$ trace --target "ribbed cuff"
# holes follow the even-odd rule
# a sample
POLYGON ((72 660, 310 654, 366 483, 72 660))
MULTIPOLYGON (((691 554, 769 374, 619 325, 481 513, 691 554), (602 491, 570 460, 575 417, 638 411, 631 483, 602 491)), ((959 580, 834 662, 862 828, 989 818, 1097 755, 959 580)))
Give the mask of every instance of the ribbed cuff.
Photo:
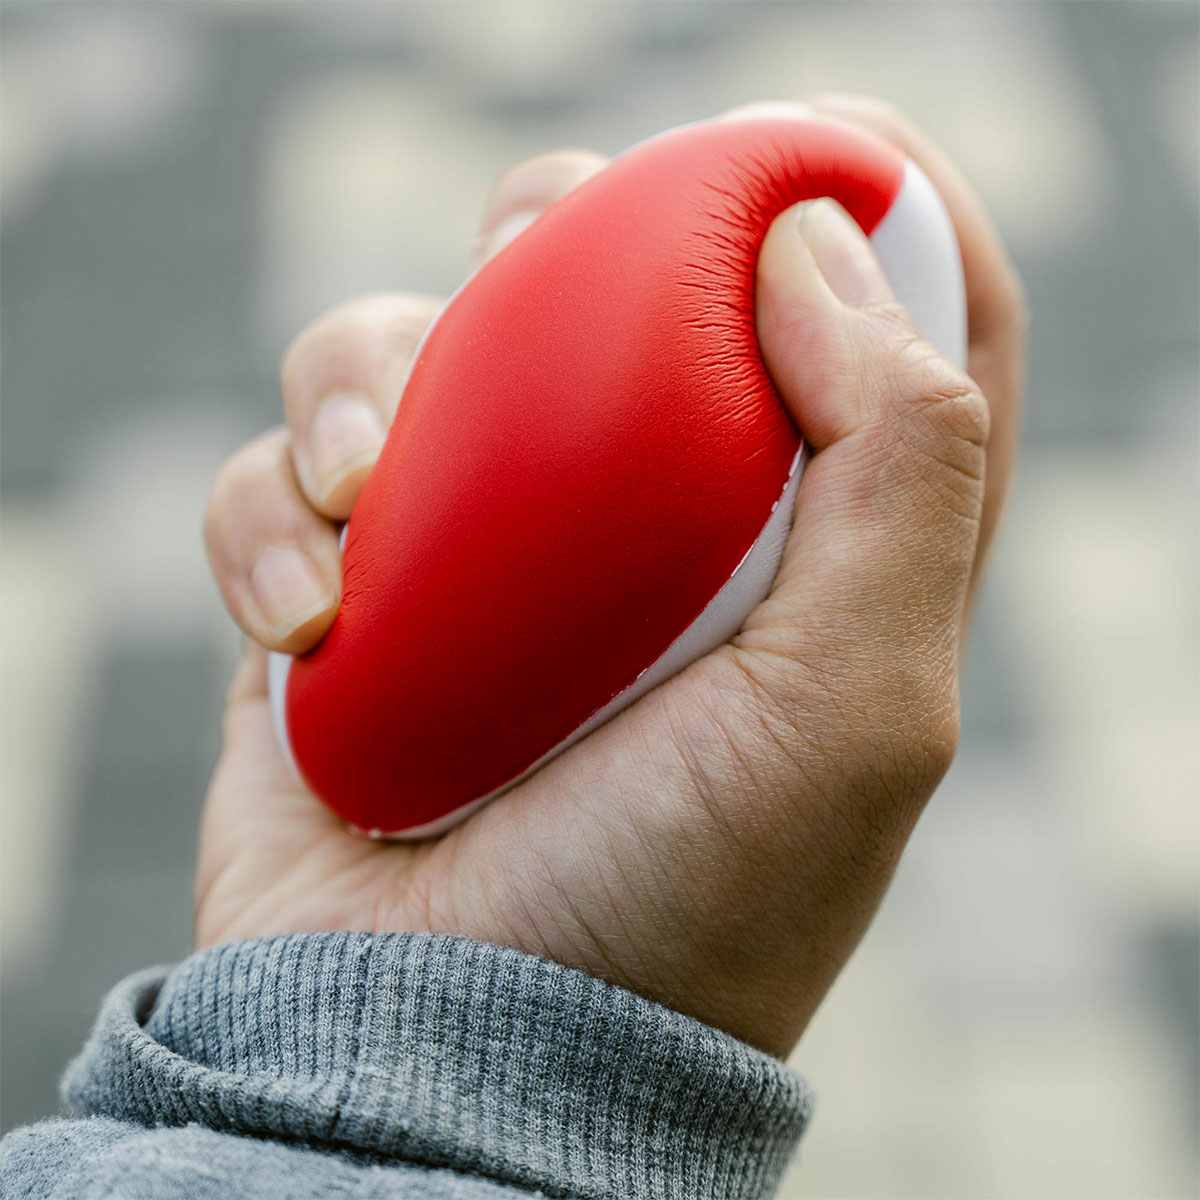
POLYGON ((106 999, 89 1042, 64 1079, 64 1097, 75 1111, 162 1126, 197 1122, 213 1128, 352 1149, 476 1174, 556 1196, 740 1200, 772 1194, 809 1117, 811 1093, 783 1064, 713 1029, 614 986, 538 958, 458 938, 413 934, 312 933, 232 943, 197 953, 172 971, 145 971, 121 983, 106 999))

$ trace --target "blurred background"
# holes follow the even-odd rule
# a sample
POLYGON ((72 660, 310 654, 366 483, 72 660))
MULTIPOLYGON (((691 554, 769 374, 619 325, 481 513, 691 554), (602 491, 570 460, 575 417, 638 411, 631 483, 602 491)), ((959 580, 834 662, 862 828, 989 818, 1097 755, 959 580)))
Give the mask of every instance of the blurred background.
POLYGON ((290 336, 332 302, 372 288, 451 291, 460 281, 487 186, 516 157, 570 144, 614 152, 661 129, 752 100, 827 89, 876 91, 915 115, 967 170, 1002 228, 1033 298, 1030 408, 1020 478, 973 636, 961 756, 921 825, 885 909, 793 1058, 818 1091, 819 1108, 784 1197, 1177 1197, 1197 1194, 1200 647, 1198 643, 1198 6, 1193 3, 305 3, 3 3, 2 18, 2 748, 3 1126, 54 1113, 56 1076, 83 1040, 101 994, 129 970, 187 954, 194 834, 237 639, 207 578, 198 529, 207 487, 223 456, 278 416, 276 364, 290 336))

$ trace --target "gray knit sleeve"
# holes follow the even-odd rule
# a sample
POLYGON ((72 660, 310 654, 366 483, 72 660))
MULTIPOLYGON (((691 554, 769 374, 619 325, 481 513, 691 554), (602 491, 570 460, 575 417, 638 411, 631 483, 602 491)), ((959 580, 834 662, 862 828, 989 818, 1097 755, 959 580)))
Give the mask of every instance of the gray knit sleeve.
POLYGON ((524 1195, 738 1200, 772 1195, 811 1109, 808 1089, 783 1064, 709 1028, 621 989, 534 957, 458 938, 414 934, 312 933, 233 943, 199 952, 171 971, 155 969, 127 978, 107 997, 89 1041, 63 1081, 64 1099, 81 1120, 42 1124, 14 1134, 5 1145, 0 1182, 25 1179, 31 1196, 407 1196, 472 1198, 524 1195), (95 1185, 108 1172, 121 1185, 111 1192, 95 1185), (181 1155, 198 1170, 176 1170, 181 1155))

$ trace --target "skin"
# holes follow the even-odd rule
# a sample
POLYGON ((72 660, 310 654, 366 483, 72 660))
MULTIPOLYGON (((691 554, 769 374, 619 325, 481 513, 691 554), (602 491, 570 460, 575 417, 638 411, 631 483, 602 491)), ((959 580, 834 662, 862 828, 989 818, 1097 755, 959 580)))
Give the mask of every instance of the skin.
MULTIPOLYGON (((250 442, 221 471, 206 516, 206 542, 222 596, 251 642, 227 698, 223 751, 205 806, 196 887, 198 945, 287 931, 333 929, 446 932, 522 949, 615 982, 781 1056, 793 1046, 877 909, 916 820, 950 763, 959 735, 958 679, 967 613, 1012 474, 1022 390, 1026 317, 1021 287, 990 223, 965 182, 920 130, 878 100, 822 96, 807 107, 822 119, 853 123, 896 143, 921 164, 944 196, 962 246, 969 307, 969 374, 955 369, 931 348, 893 297, 866 240, 831 201, 799 205, 774 221, 760 253, 756 309, 762 353, 783 400, 815 452, 799 489, 794 527, 774 589, 732 642, 697 662, 436 842, 386 846, 351 835, 288 771, 268 718, 264 647, 298 653, 314 644, 332 622, 340 595, 336 521, 347 516, 390 420, 416 343, 440 302, 420 295, 373 295, 341 305, 306 329, 286 353, 281 374, 285 426, 250 442)), ((569 151, 524 161, 499 180, 486 208, 476 259, 482 262, 534 216, 604 164, 597 155, 569 151)))

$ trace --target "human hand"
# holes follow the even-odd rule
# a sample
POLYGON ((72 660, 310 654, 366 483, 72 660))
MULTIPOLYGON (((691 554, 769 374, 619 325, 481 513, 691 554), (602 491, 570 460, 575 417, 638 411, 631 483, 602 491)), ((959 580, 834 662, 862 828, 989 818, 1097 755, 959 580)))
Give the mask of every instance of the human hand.
MULTIPOLYGON (((318 640, 335 616, 341 586, 336 521, 346 517, 379 449, 419 335, 438 310, 432 298, 398 295, 368 297, 337 308, 303 333, 285 356, 281 378, 287 426, 253 441, 229 462, 212 492, 205 534, 217 580, 234 617, 255 642, 228 695, 222 756, 207 799, 197 874, 196 925, 198 944, 305 929, 431 930, 511 946, 609 979, 776 1054, 787 1053, 867 926, 920 811, 952 759, 958 736, 958 677, 965 614, 1011 473, 1023 372, 1024 312, 1019 285, 984 214, 956 171, 899 115, 874 101, 829 97, 813 104, 823 118, 862 125, 901 145, 926 171, 947 201, 963 251, 969 310, 969 377, 939 358, 895 302, 866 241, 833 204, 817 202, 778 217, 759 255, 759 339, 774 382, 814 453, 800 485, 792 534, 773 591, 732 642, 687 668, 442 838, 417 845, 380 844, 353 835, 294 778, 277 745, 267 705, 264 647, 300 653, 318 640)), ((604 162, 579 152, 529 159, 500 180, 483 222, 483 258, 604 162)))

